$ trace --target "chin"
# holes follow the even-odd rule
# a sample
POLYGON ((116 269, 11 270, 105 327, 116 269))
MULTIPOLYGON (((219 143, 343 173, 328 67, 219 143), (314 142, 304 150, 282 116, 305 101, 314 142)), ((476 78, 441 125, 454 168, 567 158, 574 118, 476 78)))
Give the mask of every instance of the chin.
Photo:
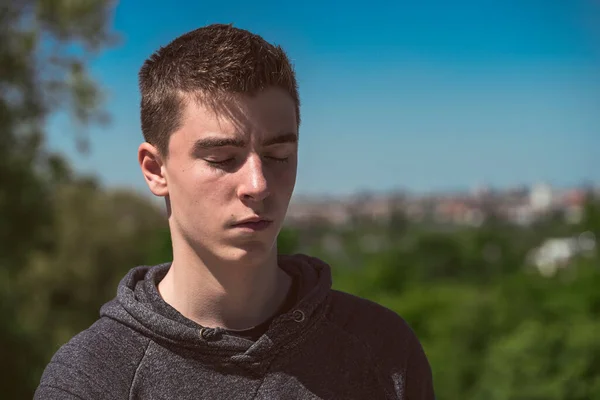
POLYGON ((276 248, 274 243, 267 244, 267 243, 260 241, 245 241, 247 242, 237 243, 234 245, 230 244, 220 252, 217 256, 227 263, 259 264, 268 260, 272 255, 276 248))

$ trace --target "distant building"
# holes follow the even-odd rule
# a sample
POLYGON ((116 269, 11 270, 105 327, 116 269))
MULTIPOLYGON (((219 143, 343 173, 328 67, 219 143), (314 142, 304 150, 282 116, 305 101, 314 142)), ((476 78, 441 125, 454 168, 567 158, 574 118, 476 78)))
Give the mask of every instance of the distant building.
POLYGON ((553 202, 553 191, 551 186, 546 184, 537 184, 532 187, 529 194, 529 199, 530 205, 535 212, 545 212, 552 206, 553 202))

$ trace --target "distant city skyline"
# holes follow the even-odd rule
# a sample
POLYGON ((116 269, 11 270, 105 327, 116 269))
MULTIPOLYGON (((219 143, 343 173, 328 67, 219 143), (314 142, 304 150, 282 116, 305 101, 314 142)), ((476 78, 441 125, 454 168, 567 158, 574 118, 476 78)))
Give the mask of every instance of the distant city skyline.
POLYGON ((104 52, 91 66, 93 75, 108 92, 106 107, 113 120, 108 127, 90 129, 91 153, 87 158, 77 154, 64 114, 50 119, 48 146, 67 155, 77 170, 96 174, 105 185, 130 187, 147 192, 136 159, 136 150, 142 138, 139 126, 137 73, 143 61, 154 51, 182 33, 209 23, 222 22, 251 30, 284 47, 295 65, 300 86, 302 120, 297 195, 348 194, 364 191, 380 192, 401 189, 417 192, 470 189, 480 184, 502 188, 545 181, 558 187, 600 182, 600 3, 591 1, 551 2, 534 1, 514 2, 498 1, 421 2, 370 3, 367 9, 308 2, 285 11, 275 3, 256 7, 234 2, 200 5, 190 1, 179 2, 177 7, 166 7, 160 3, 128 1, 118 3, 114 28, 124 38, 121 44, 104 52))

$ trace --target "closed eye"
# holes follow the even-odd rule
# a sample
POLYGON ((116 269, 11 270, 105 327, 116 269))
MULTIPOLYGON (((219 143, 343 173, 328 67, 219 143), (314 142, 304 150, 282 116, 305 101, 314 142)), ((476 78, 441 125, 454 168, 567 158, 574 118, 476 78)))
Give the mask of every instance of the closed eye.
POLYGON ((280 157, 266 156, 267 159, 276 162, 285 162, 289 161, 289 157, 280 157))
POLYGON ((205 159, 204 161, 208 163, 211 167, 218 168, 222 168, 232 166, 235 161, 235 158, 228 158, 230 159, 220 160, 215 160, 205 159))

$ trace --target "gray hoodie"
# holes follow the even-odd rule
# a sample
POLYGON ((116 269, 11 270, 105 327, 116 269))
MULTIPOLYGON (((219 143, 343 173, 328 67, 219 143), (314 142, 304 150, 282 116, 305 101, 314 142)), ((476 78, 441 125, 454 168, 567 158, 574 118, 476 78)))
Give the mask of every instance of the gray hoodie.
POLYGON ((303 255, 280 256, 279 264, 298 284, 298 299, 290 310, 274 318, 266 332, 255 341, 230 334, 221 328, 204 328, 184 317, 163 301, 156 287, 169 269, 170 264, 136 267, 125 276, 119 285, 116 298, 103 306, 98 320, 59 349, 45 370, 34 399, 345 399, 394 399, 427 400, 434 399, 431 370, 418 339, 403 319, 390 310, 370 301, 331 289, 331 268, 320 260, 303 255))

